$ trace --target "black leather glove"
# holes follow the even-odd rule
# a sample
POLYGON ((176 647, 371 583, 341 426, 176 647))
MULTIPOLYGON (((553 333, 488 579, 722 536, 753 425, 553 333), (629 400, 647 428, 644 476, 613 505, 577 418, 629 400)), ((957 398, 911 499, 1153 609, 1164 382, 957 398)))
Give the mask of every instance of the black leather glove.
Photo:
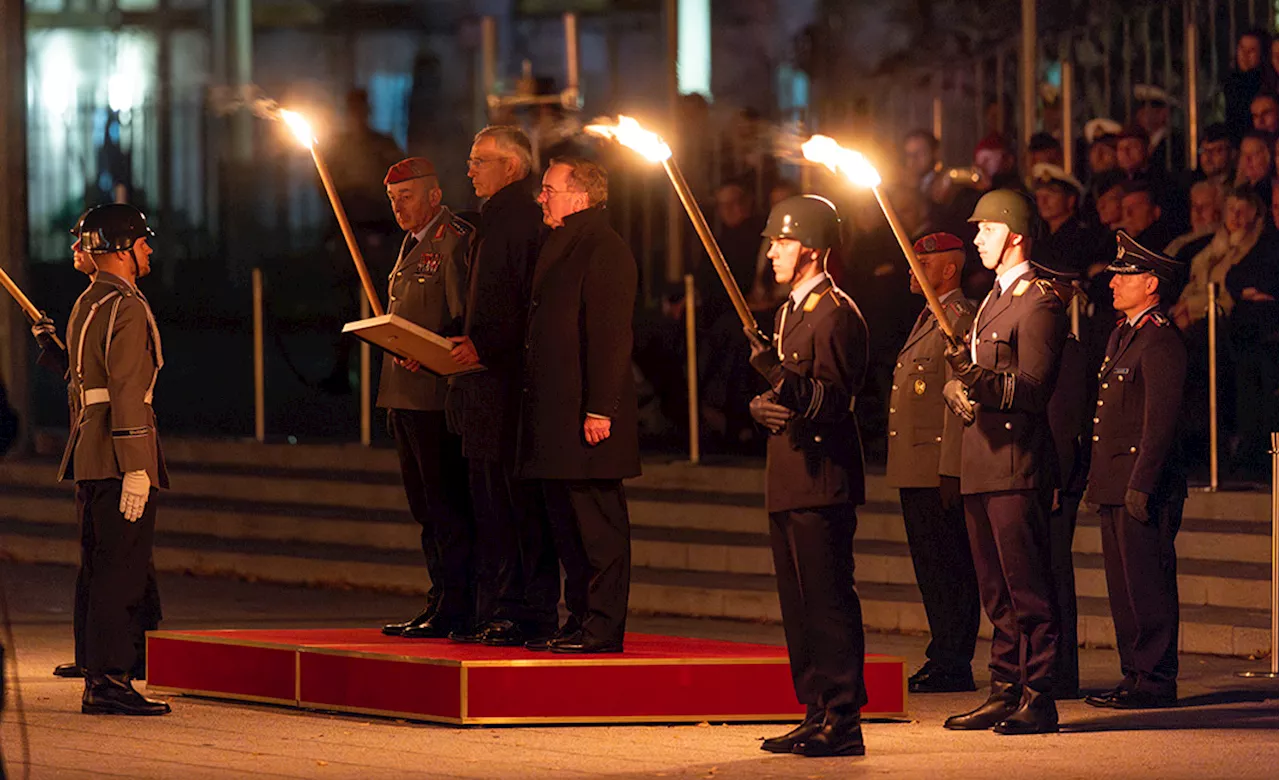
POLYGON ((959 417, 966 426, 971 424, 975 421, 974 404, 969 400, 965 385, 958 379, 953 378, 945 383, 942 392, 943 398, 949 409, 959 417))
POLYGON ((753 398, 749 406, 750 413, 754 420, 775 434, 781 432, 793 415, 792 411, 776 402, 776 396, 770 391, 753 398))
POLYGON ((752 327, 744 327, 744 331, 751 348, 750 365, 754 368, 772 384, 776 383, 778 373, 781 369, 781 363, 771 342, 763 333, 752 327))
POLYGON ((56 334, 56 327, 52 319, 42 313, 42 317, 31 326, 32 334, 41 349, 50 352, 61 351, 56 334))
POLYGON ((1127 489, 1125 493, 1125 507, 1128 514, 1141 523, 1146 524, 1150 522, 1148 510, 1148 503, 1149 495, 1140 491, 1132 489, 1127 489))
POLYGON ((954 372, 954 377, 968 386, 974 380, 979 369, 973 364, 969 348, 966 344, 953 342, 949 342, 944 352, 944 356, 954 372))
POLYGON ((939 491, 942 505, 944 509, 953 509, 961 504, 960 481, 959 477, 940 475, 939 491))

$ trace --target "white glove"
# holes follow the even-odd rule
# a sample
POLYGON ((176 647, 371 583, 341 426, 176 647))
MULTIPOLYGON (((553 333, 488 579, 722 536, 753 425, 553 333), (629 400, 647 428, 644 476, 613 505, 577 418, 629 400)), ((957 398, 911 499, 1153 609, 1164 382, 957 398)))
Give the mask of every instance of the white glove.
POLYGON ((130 522, 136 522, 142 515, 149 496, 151 484, 147 472, 143 470, 137 470, 126 473, 123 478, 120 511, 126 520, 130 522))

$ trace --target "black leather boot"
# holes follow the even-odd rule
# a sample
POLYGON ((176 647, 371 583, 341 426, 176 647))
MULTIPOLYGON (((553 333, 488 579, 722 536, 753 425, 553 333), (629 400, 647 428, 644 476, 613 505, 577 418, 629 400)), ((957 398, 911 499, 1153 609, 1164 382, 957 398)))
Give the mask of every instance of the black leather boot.
POLYGON ((1056 733, 1059 729, 1057 708, 1053 698, 1049 693, 1040 693, 1028 687, 1024 689, 1019 707, 1003 721, 995 725, 993 729, 997 734, 1010 735, 1056 733))
POLYGON ((761 745, 761 750, 774 753, 792 753, 795 748, 822 728, 825 717, 825 711, 818 708, 813 708, 802 723, 787 733, 776 737, 764 739, 761 745))
POLYGON ((83 669, 73 662, 57 665, 53 672, 53 676, 61 678, 73 678, 78 679, 84 677, 83 669))
POLYGON ((988 730, 1005 719, 1018 709, 1022 696, 1022 685, 992 680, 991 692, 986 702, 972 711, 948 718, 944 725, 947 729, 958 730, 988 730))
POLYGON ((860 756, 866 754, 860 727, 860 714, 857 709, 846 711, 828 710, 821 728, 799 745, 796 751, 808 757, 860 756))
POLYGON ((129 676, 110 674, 106 675, 88 674, 85 681, 85 688, 82 700, 82 714, 113 714, 135 716, 152 716, 168 714, 171 710, 167 703, 146 698, 134 689, 129 676))

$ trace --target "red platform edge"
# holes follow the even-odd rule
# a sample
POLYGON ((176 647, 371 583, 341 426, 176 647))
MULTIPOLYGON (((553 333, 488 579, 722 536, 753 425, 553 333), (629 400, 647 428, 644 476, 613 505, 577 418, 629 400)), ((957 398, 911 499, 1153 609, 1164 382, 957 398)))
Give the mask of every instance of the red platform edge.
MULTIPOLYGON (((805 711, 796 700, 785 647, 628 633, 625 654, 570 656, 531 653, 520 648, 493 648, 434 640, 409 640, 383 636, 375 629, 157 631, 148 633, 148 690, 294 707, 465 725, 793 721, 805 711)), ((907 717, 905 660, 894 656, 868 655, 863 669, 869 700, 861 714, 872 719, 907 717)))

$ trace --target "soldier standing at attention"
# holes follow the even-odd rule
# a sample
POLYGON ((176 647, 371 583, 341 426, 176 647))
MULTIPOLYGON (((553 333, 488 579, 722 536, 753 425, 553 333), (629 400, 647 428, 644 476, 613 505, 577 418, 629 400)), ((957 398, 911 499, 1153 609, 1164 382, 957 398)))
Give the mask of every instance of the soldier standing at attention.
POLYGON ((1123 709, 1170 707, 1177 702, 1179 604, 1174 540, 1180 525, 1187 487, 1175 441, 1186 371, 1186 350, 1177 329, 1160 310, 1181 272, 1180 263, 1140 245, 1121 230, 1117 236, 1117 260, 1109 267, 1115 310, 1126 317, 1110 336, 1099 380, 1086 502, 1098 506, 1101 517, 1104 563, 1123 680, 1109 692, 1085 698, 1093 706, 1123 709))
POLYGON ((1061 352, 1068 328, 1061 300, 1048 280, 1039 279, 1029 261, 1038 218, 1027 195, 1011 190, 994 190, 981 197, 970 219, 980 225, 974 241, 985 267, 996 272, 996 283, 978 310, 967 344, 949 345, 946 356, 956 375, 944 388, 944 396, 959 415, 973 418, 963 433, 961 486, 970 541, 983 606, 994 627, 990 660, 991 690, 988 700, 972 711, 946 719, 946 728, 962 730, 994 729, 999 735, 1057 732, 1059 716, 1052 696, 1059 634, 1058 613, 1050 563, 1049 511, 1058 476, 1047 410, 1056 382, 1061 352))
MULTIPOLYGON (((417 362, 388 355, 384 356, 377 405, 388 409, 389 427, 393 433, 410 512, 421 527, 421 543, 431 584, 425 609, 409 621, 385 625, 382 633, 410 638, 441 638, 472 623, 474 607, 472 558, 473 532, 466 466, 459 437, 447 429, 445 410, 448 380, 423 370, 417 362)), ((465 259, 473 227, 441 205, 442 193, 431 161, 417 156, 394 164, 383 179, 397 223, 406 232, 396 263, 389 277, 388 311, 440 335, 451 336, 461 332, 466 271, 465 259)))
MULTIPOLYGON (((926 650, 927 663, 907 680, 912 693, 976 691, 971 667, 979 623, 978 591, 960 494, 960 478, 962 422, 944 403, 942 389, 951 372, 943 356, 947 340, 930 308, 925 307, 897 357, 889 404, 889 432, 886 483, 899 490, 904 523, 916 578, 929 623, 931 640, 926 650)), ((914 247, 927 279, 942 303, 953 332, 960 336, 968 331, 976 308, 959 289, 964 261, 963 241, 950 233, 932 233, 917 240, 914 247)), ((911 292, 923 295, 919 280, 911 274, 911 292)))
POLYGON ((762 235, 772 241, 768 254, 777 282, 792 289, 776 315, 773 345, 750 327, 746 333, 752 344, 751 364, 769 381, 770 389, 750 402, 751 416, 770 431, 767 448, 766 503, 785 634, 797 698, 807 707, 806 719, 789 733, 763 741, 762 750, 815 757, 864 755, 859 709, 867 703, 863 674, 865 642, 860 601, 854 586, 853 541, 857 520, 855 508, 865 500, 862 448, 852 405, 864 382, 868 360, 867 326, 857 306, 825 273, 829 251, 840 244, 840 219, 831 201, 811 194, 787 198, 774 207, 762 235))
POLYGON ((81 711, 87 714, 162 715, 170 712, 169 704, 144 697, 133 688, 131 673, 139 658, 136 617, 148 608, 147 594, 156 519, 154 494, 169 485, 152 408, 153 391, 163 360, 159 331, 148 303, 135 284, 150 272, 150 238, 154 235, 140 210, 125 204, 110 204, 90 211, 80 223, 79 242, 97 269, 87 290, 76 300, 68 324, 70 435, 59 470, 60 479, 74 478, 81 537, 81 559, 77 582, 74 622, 78 661, 86 678, 81 711))

